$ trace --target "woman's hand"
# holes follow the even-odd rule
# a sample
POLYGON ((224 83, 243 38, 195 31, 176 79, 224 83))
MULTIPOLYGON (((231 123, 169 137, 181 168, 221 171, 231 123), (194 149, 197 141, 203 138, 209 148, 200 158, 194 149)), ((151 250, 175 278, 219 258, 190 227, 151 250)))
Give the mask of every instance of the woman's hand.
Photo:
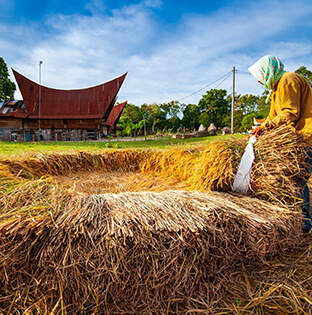
POLYGON ((256 127, 251 134, 251 135, 255 135, 256 137, 260 135, 263 131, 263 128, 257 127, 256 127))

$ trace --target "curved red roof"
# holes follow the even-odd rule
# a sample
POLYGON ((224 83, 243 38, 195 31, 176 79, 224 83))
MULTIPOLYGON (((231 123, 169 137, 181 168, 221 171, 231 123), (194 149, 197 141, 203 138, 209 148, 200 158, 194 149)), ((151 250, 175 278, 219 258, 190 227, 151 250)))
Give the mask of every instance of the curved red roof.
MULTIPOLYGON (((40 117, 42 119, 103 119, 104 121, 108 118, 116 100, 117 94, 127 74, 126 72, 125 74, 115 79, 97 86, 84 89, 70 90, 62 90, 49 88, 41 85, 41 94, 40 117)), ((39 118, 39 85, 12 69, 24 101, 27 111, 29 114, 28 118, 37 119, 39 118)))
POLYGON ((117 123, 121 115, 124 108, 127 103, 127 101, 120 104, 115 105, 111 111, 109 116, 107 120, 102 124, 106 125, 111 126, 116 126, 117 123))

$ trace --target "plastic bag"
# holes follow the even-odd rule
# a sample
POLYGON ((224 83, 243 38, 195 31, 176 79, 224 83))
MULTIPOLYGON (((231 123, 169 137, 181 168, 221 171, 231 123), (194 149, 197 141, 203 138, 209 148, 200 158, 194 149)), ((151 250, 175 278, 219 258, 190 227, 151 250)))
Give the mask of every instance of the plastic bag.
POLYGON ((232 191, 240 192, 243 193, 247 193, 249 187, 251 170, 252 164, 255 158, 253 145, 256 141, 256 136, 252 135, 254 136, 251 136, 245 149, 245 151, 240 162, 240 164, 234 181, 232 191))

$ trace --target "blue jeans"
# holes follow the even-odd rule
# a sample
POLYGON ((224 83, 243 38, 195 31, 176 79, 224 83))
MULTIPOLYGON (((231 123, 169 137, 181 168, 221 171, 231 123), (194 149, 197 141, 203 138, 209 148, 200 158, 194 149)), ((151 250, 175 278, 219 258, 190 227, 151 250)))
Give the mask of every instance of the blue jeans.
POLYGON ((305 218, 304 221, 303 228, 304 232, 309 232, 312 228, 312 220, 310 208, 310 193, 309 188, 307 183, 311 175, 312 171, 312 147, 309 147, 311 148, 307 151, 308 157, 307 162, 308 166, 306 171, 308 172, 309 176, 305 178, 300 180, 299 182, 302 188, 302 196, 301 196, 303 200, 302 209, 305 218))

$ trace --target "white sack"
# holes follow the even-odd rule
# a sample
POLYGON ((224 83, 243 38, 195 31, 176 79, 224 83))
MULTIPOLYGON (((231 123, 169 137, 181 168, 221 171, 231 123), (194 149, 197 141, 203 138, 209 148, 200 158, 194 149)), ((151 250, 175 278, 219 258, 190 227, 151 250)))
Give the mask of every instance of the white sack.
POLYGON ((253 145, 256 141, 256 136, 252 135, 254 136, 251 136, 245 149, 245 151, 240 162, 240 164, 234 181, 232 190, 238 192, 245 193, 248 191, 250 179, 251 169, 255 156, 254 153, 253 145))

